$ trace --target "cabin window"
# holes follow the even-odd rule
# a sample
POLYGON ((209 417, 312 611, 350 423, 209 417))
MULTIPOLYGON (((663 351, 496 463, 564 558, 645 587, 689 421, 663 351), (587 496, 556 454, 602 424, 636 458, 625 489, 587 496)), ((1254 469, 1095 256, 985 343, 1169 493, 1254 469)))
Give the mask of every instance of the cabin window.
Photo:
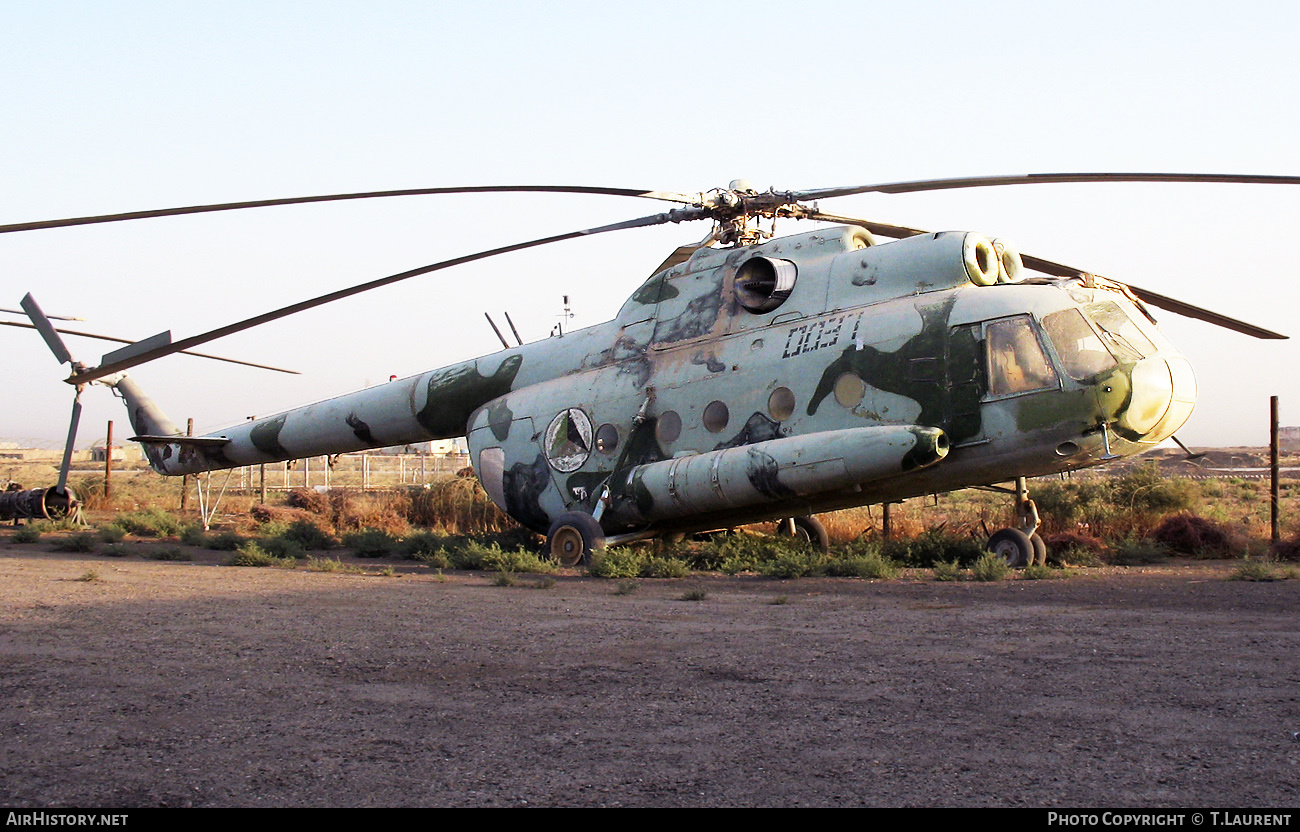
POLYGON ((986 326, 986 341, 988 345, 990 396, 1014 395, 1044 389, 1059 387, 1059 380, 1038 339, 1028 315, 989 322, 986 326))
POLYGON ((790 418, 793 414, 795 407, 795 397, 791 390, 785 387, 777 387, 770 395, 768 401, 768 412, 773 419, 780 422, 790 418))
POLYGON ((1060 359, 1064 370, 1072 378, 1081 382, 1090 381, 1117 366, 1117 361, 1101 338, 1087 322, 1080 310, 1071 308, 1044 316, 1043 325, 1060 359))
POLYGON ((614 425, 606 423, 599 427, 596 433, 595 441, 597 450, 602 453, 607 454, 611 454, 617 449, 619 442, 618 430, 614 425))
POLYGON ((715 400, 706 406, 703 415, 703 424, 710 433, 717 433, 725 429, 729 421, 729 409, 725 403, 715 400))
POLYGON ((680 415, 670 410, 662 414, 657 421, 655 430, 656 438, 661 446, 671 444, 679 438, 682 426, 682 421, 680 415))
POLYGON ((844 407, 851 408, 859 404, 864 397, 866 389, 865 383, 859 376, 852 372, 846 372, 838 377, 834 386, 834 395, 837 402, 844 407))

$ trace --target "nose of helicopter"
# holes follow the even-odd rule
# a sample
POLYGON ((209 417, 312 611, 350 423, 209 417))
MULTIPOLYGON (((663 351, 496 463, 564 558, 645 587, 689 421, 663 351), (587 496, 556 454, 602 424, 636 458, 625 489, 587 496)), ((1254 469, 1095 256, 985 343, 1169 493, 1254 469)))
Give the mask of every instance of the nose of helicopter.
POLYGON ((1196 399, 1195 379, 1189 363, 1180 357, 1152 357, 1121 367, 1100 384, 1098 392, 1104 414, 1120 433, 1135 441, 1156 443, 1165 440, 1181 427, 1191 415, 1196 399))

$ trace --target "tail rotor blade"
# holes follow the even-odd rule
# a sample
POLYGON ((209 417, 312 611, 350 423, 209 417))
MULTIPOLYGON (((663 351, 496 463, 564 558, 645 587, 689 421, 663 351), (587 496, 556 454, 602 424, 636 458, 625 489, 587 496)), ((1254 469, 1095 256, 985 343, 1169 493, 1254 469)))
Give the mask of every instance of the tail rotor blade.
POLYGON ((43 312, 29 292, 21 301, 21 306, 50 349, 61 364, 66 363, 73 363, 73 358, 47 316, 43 312))
POLYGON ((66 488, 69 471, 77 434, 82 407, 80 401, 81 392, 79 388, 75 396, 64 451, 57 488, 57 493, 61 495, 66 494, 66 488))

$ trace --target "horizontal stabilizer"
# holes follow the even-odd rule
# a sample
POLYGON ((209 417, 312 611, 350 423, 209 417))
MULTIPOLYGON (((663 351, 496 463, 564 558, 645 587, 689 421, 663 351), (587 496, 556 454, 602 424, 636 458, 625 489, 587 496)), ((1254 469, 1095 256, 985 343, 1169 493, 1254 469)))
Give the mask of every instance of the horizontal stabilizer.
POLYGON ((229 444, 231 440, 227 437, 220 437, 173 435, 138 435, 129 437, 129 441, 134 441, 149 444, 170 444, 189 445, 201 447, 219 447, 229 444))

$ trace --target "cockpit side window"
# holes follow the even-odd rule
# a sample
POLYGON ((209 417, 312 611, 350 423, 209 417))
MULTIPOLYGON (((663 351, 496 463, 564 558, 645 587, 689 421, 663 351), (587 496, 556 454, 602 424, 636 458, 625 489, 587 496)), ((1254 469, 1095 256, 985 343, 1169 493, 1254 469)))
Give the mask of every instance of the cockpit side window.
POLYGON ((1116 358, 1107 348, 1105 343, 1087 322, 1080 310, 1072 308, 1052 313, 1044 317, 1043 324, 1049 338, 1054 346, 1066 373, 1072 378, 1080 382, 1090 381, 1117 366, 1116 358))
POLYGON ((1060 382, 1038 339, 1028 315, 987 322, 985 326, 989 365, 989 394, 993 396, 1005 396, 1058 387, 1060 382))

